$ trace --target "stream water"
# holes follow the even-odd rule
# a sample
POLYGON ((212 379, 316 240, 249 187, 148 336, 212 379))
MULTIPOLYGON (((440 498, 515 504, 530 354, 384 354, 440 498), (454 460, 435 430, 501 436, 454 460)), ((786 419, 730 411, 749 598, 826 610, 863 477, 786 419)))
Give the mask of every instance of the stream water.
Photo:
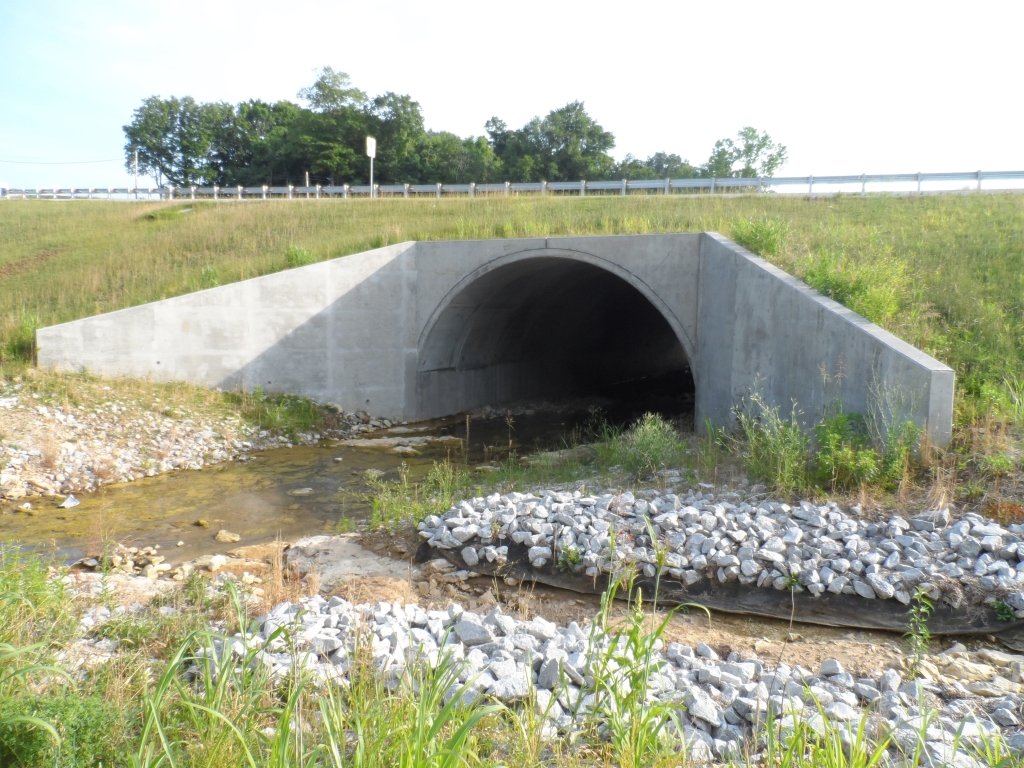
POLYGON ((362 436, 360 440, 276 449, 253 454, 250 459, 211 466, 198 471, 180 471, 125 484, 105 486, 95 493, 79 495, 80 506, 61 510, 54 499, 34 499, 30 511, 21 511, 12 505, 0 514, 0 539, 28 548, 53 552, 71 561, 101 550, 103 543, 111 540, 138 546, 158 545, 171 563, 241 546, 266 542, 280 534, 286 540, 308 535, 339 532, 368 518, 371 508, 367 470, 378 470, 384 479, 396 479, 404 463, 412 480, 422 478, 434 462, 447 458, 473 466, 506 457, 511 447, 518 455, 564 447, 574 434, 582 436, 598 417, 623 425, 643 412, 642 403, 631 398, 490 411, 469 421, 469 456, 464 455, 468 425, 464 415, 406 425, 362 436), (417 455, 399 455, 392 452, 396 437, 413 442, 417 455), (217 543, 213 537, 222 528, 241 536, 239 544, 217 543))

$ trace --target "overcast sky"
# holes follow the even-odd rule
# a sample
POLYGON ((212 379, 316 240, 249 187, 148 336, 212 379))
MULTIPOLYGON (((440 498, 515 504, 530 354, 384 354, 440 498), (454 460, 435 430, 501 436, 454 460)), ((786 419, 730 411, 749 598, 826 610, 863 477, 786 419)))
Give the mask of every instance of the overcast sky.
POLYGON ((575 99, 585 101, 588 112, 616 137, 615 157, 673 151, 695 163, 705 161, 714 142, 748 124, 767 131, 790 149, 783 175, 1023 169, 1022 106, 1024 2, 868 2, 686 2, 561 2, 557 0, 501 2, 361 2, 335 1, 152 3, 110 0, 0 1, 0 160, 45 163, 106 159, 103 163, 72 165, 0 163, 0 181, 15 186, 102 186, 125 183, 122 127, 145 96, 192 96, 199 100, 293 99, 324 64, 349 73, 356 85, 372 95, 389 90, 409 94, 421 104, 428 128, 481 135, 486 119, 496 114, 513 127, 575 99))

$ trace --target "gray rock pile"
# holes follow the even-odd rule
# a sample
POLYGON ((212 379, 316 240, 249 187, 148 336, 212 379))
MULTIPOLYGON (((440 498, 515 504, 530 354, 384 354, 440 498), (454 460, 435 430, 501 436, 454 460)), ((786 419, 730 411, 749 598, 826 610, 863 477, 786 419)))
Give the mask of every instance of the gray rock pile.
MULTIPOLYGON (((273 679, 282 680, 299 669, 325 684, 344 684, 358 647, 369 653, 376 669, 394 689, 420 664, 435 666, 444 658, 458 665, 460 686, 451 688, 449 696, 461 693, 466 703, 491 698, 512 706, 534 706, 546 720, 549 735, 574 733, 592 716, 600 716, 601 698, 610 688, 594 684, 602 676, 621 690, 638 663, 624 641, 574 622, 563 628, 540 617, 525 622, 503 613, 499 605, 485 615, 470 613, 454 603, 446 612, 397 603, 352 604, 342 599, 316 597, 296 603, 282 603, 256 621, 248 635, 237 634, 211 649, 221 659, 227 642, 233 656, 267 668, 273 679)), ((1018 677, 1024 657, 989 651, 984 659, 955 647, 927 668, 974 667, 973 674, 993 673, 993 682, 976 694, 941 672, 911 680, 892 669, 866 677, 856 677, 835 660, 826 660, 817 671, 783 664, 774 669, 761 660, 731 653, 724 659, 704 643, 695 648, 657 641, 647 662, 647 701, 666 703, 675 708, 692 756, 710 759, 742 754, 756 729, 765 724, 770 712, 784 731, 804 722, 819 731, 828 723, 855 725, 867 712, 869 731, 877 737, 892 732, 896 748, 912 753, 928 711, 927 748, 930 754, 951 756, 957 733, 961 747, 981 743, 999 733, 1014 750, 1024 751, 1024 734, 1020 733, 1021 686, 1001 674, 1018 677)))
POLYGON ((660 495, 655 491, 584 495, 579 491, 497 494, 462 501, 441 516, 430 516, 419 525, 420 535, 433 547, 458 551, 467 565, 505 562, 510 542, 527 547, 529 560, 537 568, 554 563, 591 576, 634 568, 648 577, 655 577, 662 556, 664 575, 690 586, 707 579, 782 590, 794 587, 817 597, 827 592, 910 603, 917 590, 957 607, 966 603, 994 602, 1024 618, 1024 525, 1003 527, 972 512, 954 521, 947 509, 875 522, 862 520, 831 502, 819 507, 805 500, 795 505, 732 493, 715 494, 710 489, 660 495))

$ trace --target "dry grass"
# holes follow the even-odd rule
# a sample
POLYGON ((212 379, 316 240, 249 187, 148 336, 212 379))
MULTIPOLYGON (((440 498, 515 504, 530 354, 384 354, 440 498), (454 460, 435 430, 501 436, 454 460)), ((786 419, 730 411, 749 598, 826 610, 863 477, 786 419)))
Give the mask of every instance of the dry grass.
POLYGON ((985 515, 994 519, 1001 525, 1019 524, 1024 523, 1024 505, 1016 502, 1004 500, 990 502, 984 506, 983 511, 985 515))

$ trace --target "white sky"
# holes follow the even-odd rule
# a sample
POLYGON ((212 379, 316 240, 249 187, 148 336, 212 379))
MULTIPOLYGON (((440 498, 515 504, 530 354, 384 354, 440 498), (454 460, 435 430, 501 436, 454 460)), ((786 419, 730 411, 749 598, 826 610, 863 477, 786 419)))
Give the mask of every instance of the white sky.
POLYGON ((790 160, 782 175, 1024 169, 1022 78, 1024 67, 1024 2, 872 2, 688 2, 572 2, 517 0, 513 2, 369 2, 329 1, 165 3, 0 0, 0 160, 57 161, 119 159, 90 165, 21 165, 0 161, 0 181, 15 186, 124 185, 122 127, 145 96, 191 95, 200 100, 293 99, 324 64, 348 72, 357 86, 372 95, 388 90, 409 94, 421 104, 429 128, 481 135, 485 121, 495 114, 514 127, 577 98, 616 139, 615 157, 673 151, 696 163, 705 161, 715 140, 752 124, 788 146, 790 160))

